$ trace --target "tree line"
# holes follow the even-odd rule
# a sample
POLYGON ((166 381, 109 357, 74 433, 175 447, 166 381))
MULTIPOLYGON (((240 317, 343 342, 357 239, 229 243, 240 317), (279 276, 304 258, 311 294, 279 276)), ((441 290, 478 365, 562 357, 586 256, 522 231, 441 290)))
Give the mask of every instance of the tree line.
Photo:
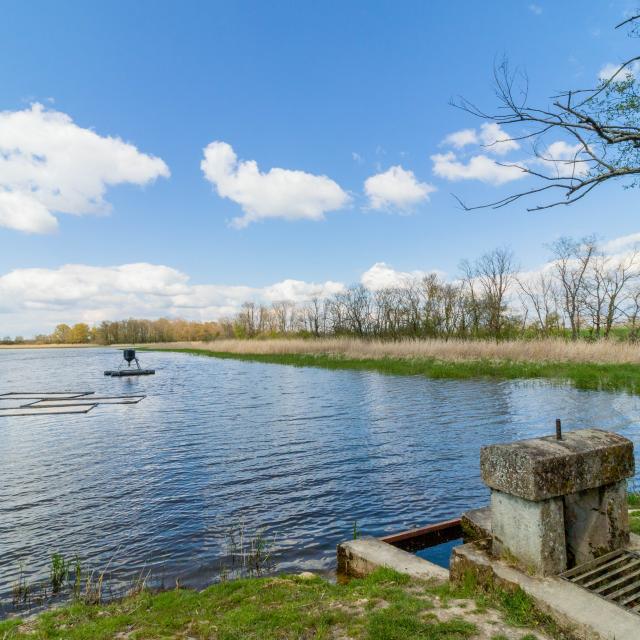
POLYGON ((22 344, 26 343, 47 344, 136 344, 183 341, 210 341, 222 335, 220 325, 214 321, 203 322, 162 318, 157 320, 137 319, 129 319, 117 321, 104 321, 92 327, 85 323, 67 324, 58 324, 51 334, 42 334, 35 336, 34 340, 26 340, 19 336, 13 339, 5 337, 0 342, 4 344, 22 344))
MULTIPOLYGON (((613 337, 637 340, 640 336, 640 256, 637 247, 616 256, 609 255, 593 236, 579 239, 563 237, 549 246, 550 260, 541 270, 531 273, 521 272, 510 248, 497 248, 471 261, 462 261, 457 278, 447 281, 434 272, 419 278, 406 278, 396 286, 373 290, 357 284, 327 298, 314 298, 303 303, 281 301, 268 304, 246 301, 235 316, 217 321, 201 322, 173 319, 104 321, 93 327, 83 323, 58 325, 50 335, 36 335, 35 342, 46 344, 110 344, 213 340, 217 338, 248 338, 290 336, 350 336, 385 339, 422 338, 502 339, 552 337, 595 339, 613 337)), ((20 338, 4 338, 5 343, 26 342, 20 338)))
POLYGON ((417 338, 509 339, 559 336, 563 337, 596 339, 616 336, 636 340, 640 335, 640 256, 636 248, 618 256, 608 255, 593 237, 578 239, 564 237, 550 245, 551 260, 541 271, 529 274, 519 271, 513 252, 507 248, 497 248, 472 261, 462 261, 457 279, 448 282, 434 272, 419 278, 408 278, 397 286, 375 290, 357 284, 327 299, 313 299, 302 305, 284 301, 267 306, 247 301, 233 320, 221 322, 222 334, 243 338, 295 334, 314 336, 351 336, 386 339, 417 338))

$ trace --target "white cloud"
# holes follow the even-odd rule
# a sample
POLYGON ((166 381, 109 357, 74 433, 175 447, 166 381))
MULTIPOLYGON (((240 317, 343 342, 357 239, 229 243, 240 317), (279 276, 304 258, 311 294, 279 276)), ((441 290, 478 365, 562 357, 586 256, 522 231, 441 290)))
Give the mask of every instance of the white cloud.
POLYGON ((540 165, 551 171, 551 176, 564 178, 581 177, 587 174, 589 170, 589 164, 584 161, 586 156, 582 155, 583 146, 579 143, 571 145, 561 140, 552 143, 539 152, 539 156, 529 163, 540 165))
POLYGON ((289 279, 262 288, 239 285, 209 284, 190 284, 188 275, 168 266, 143 263, 134 263, 116 266, 98 267, 79 264, 64 265, 56 269, 30 268, 13 270, 0 277, 0 323, 2 334, 32 335, 38 332, 50 332, 57 323, 83 321, 91 324, 104 320, 112 320, 130 316, 151 318, 166 317, 180 317, 199 320, 209 320, 231 315, 238 311, 242 303, 249 300, 266 303, 284 300, 300 302, 316 297, 325 297, 343 290, 344 284, 337 282, 312 283, 289 279))
POLYGON ((274 168, 265 173, 260 171, 255 160, 239 161, 232 147, 224 142, 214 141, 205 148, 201 167, 206 179, 214 185, 219 195, 238 203, 246 214, 233 219, 232 224, 239 228, 245 227, 252 222, 269 218, 322 220, 326 212, 342 208, 347 205, 350 199, 347 193, 335 182, 326 176, 310 174, 302 171, 274 168))
MULTIPOLYGON (((602 66, 598 73, 598 78, 602 81, 608 80, 620 70, 621 64, 607 63, 602 66)), ((632 78, 637 76, 640 69, 640 64, 636 63, 628 67, 627 67, 618 73, 615 78, 616 81, 625 81, 632 77, 632 78)))
POLYGON ((510 139, 509 134, 502 129, 497 123, 483 123, 479 130, 473 129, 465 129, 454 132, 445 137, 442 144, 452 146, 458 150, 470 145, 480 145, 484 147, 486 152, 498 155, 504 155, 513 150, 520 149, 519 143, 515 140, 510 139))
POLYGON ((474 129, 470 128, 457 131, 447 135, 443 141, 443 144, 455 147, 455 148, 460 149, 468 145, 480 143, 477 131, 474 129))
POLYGON ((369 199, 369 206, 374 209, 384 209, 395 208, 405 211, 422 201, 428 201, 430 193, 437 191, 435 187, 426 183, 419 182, 412 171, 403 169, 400 165, 390 167, 386 172, 369 177, 364 184, 365 192, 369 199))
POLYGON ((519 143, 515 140, 511 139, 509 135, 496 123, 483 123, 480 128, 479 138, 483 146, 485 146, 487 151, 499 155, 504 155, 509 152, 520 148, 519 143))
POLYGON ((629 249, 635 246, 640 246, 640 232, 635 233, 624 236, 606 242, 601 246, 606 253, 616 253, 625 249, 629 249))
POLYGON ((430 273, 435 273, 443 276, 443 272, 437 270, 427 271, 417 270, 406 272, 396 270, 392 267, 384 262, 378 262, 362 274, 360 281, 363 286, 373 291, 389 288, 406 286, 418 279, 422 278, 430 273))
POLYGON ((134 146, 116 137, 103 137, 91 130, 77 126, 68 115, 48 109, 39 104, 33 104, 28 110, 0 112, 0 226, 33 233, 50 233, 58 227, 54 212, 78 215, 109 212, 110 206, 104 197, 108 186, 126 183, 144 185, 160 177, 167 177, 171 174, 166 164, 159 158, 142 153, 134 146))
POLYGON ((485 155, 477 155, 472 157, 466 162, 459 160, 454 152, 449 152, 444 154, 436 154, 431 156, 433 163, 433 171, 438 176, 451 181, 470 180, 476 180, 497 186, 523 178, 527 175, 519 167, 498 164, 492 159, 485 155))
POLYGON ((309 300, 313 298, 322 298, 331 296, 344 290, 345 288, 344 284, 332 281, 327 281, 323 283, 308 283, 304 281, 289 279, 283 281, 267 287, 263 291, 263 295, 266 301, 276 302, 284 300, 291 301, 296 301, 309 300))
MULTIPOLYGON (((187 274, 168 266, 145 263, 134 263, 116 266, 98 267, 79 264, 64 265, 56 269, 36 268, 16 269, 0 276, 0 335, 18 335, 29 336, 42 332, 51 332, 56 324, 84 321, 90 324, 127 317, 178 317, 196 320, 213 320, 231 316, 239 310, 243 302, 250 301, 268 303, 282 301, 303 302, 315 297, 323 298, 344 291, 345 284, 330 280, 318 284, 289 278, 264 287, 210 283, 192 284, 187 274)), ((447 275, 437 269, 401 271, 384 262, 377 262, 361 274, 360 282, 371 291, 406 286, 433 272, 445 280, 447 275)), ((640 240, 640 231, 602 243, 601 248, 614 265, 618 261, 631 259, 640 240)), ((542 272, 548 274, 554 268, 551 261, 534 269, 520 272, 519 279, 534 283, 542 272)))
POLYGON ((533 3, 528 5, 529 10, 534 14, 537 15, 541 15, 543 11, 542 7, 538 6, 540 5, 534 4, 533 3))

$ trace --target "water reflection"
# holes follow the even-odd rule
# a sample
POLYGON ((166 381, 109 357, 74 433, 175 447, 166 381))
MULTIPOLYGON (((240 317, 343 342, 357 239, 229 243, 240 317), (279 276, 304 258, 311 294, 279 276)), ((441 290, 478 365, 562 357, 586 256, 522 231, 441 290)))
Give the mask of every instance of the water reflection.
POLYGON ((380 375, 375 373, 305 369, 158 353, 144 354, 143 365, 157 369, 156 376, 137 379, 106 379, 101 372, 116 365, 119 354, 109 349, 89 350, 0 350, 0 390, 90 390, 106 394, 148 394, 138 406, 101 406, 86 415, 0 418, 0 597, 6 597, 21 561, 34 577, 45 578, 50 552, 77 553, 98 568, 109 562, 126 577, 148 566, 171 583, 175 576, 195 583, 208 581, 217 570, 226 530, 243 522, 252 530, 262 527, 267 536, 275 536, 279 569, 318 570, 332 568, 336 543, 351 536, 354 520, 363 533, 378 535, 457 516, 462 510, 484 504, 488 495, 479 478, 478 460, 480 445, 552 433, 556 416, 562 418, 565 429, 594 426, 616 430, 638 443, 640 398, 619 394, 578 391, 567 386, 535 382, 454 381, 380 375))

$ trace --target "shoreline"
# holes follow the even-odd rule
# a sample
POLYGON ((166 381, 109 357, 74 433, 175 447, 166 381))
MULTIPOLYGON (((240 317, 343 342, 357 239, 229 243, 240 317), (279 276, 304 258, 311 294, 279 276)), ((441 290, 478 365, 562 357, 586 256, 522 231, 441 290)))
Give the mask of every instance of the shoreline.
POLYGON ((106 348, 110 345, 86 344, 83 343, 79 344, 70 344, 18 344, 12 345, 4 344, 0 345, 0 350, 19 349, 46 349, 75 348, 85 349, 90 348, 106 348))
POLYGON ((388 375, 418 375, 435 379, 454 379, 458 380, 479 378, 502 380, 546 380, 559 383, 569 383, 579 389, 588 390, 621 391, 633 394, 640 393, 640 366, 632 363, 607 363, 500 360, 481 358, 462 360, 448 360, 424 357, 404 358, 396 357, 362 358, 348 357, 334 353, 242 353, 227 351, 216 351, 202 347, 164 347, 156 345, 136 348, 142 350, 176 352, 199 356, 302 367, 312 367, 336 370, 350 370, 373 371, 388 375))

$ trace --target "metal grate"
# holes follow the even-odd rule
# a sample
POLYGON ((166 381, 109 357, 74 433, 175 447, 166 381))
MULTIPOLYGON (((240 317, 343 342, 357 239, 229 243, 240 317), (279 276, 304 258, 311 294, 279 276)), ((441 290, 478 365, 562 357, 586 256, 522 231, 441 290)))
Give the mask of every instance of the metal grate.
POLYGON ((560 577, 628 610, 640 615, 640 554, 621 549, 607 554, 563 573, 560 577))

